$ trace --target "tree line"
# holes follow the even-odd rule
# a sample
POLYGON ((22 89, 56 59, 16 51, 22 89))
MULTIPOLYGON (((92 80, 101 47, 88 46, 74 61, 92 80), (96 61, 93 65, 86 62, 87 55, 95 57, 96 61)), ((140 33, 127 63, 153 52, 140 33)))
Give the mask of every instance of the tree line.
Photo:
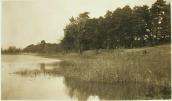
POLYGON ((106 49, 127 48, 131 48, 147 46, 152 46, 165 43, 169 43, 171 40, 171 26, 170 19, 171 21, 170 10, 170 3, 168 3, 164 0, 157 0, 150 8, 146 5, 140 6, 136 6, 132 8, 130 6, 126 5, 125 7, 121 8, 117 8, 116 10, 112 11, 107 11, 105 15, 97 18, 90 18, 89 16, 89 12, 85 12, 80 14, 76 18, 72 17, 69 19, 70 23, 65 26, 64 31, 64 37, 61 41, 61 45, 64 50, 69 51, 78 51, 81 53, 85 50, 93 50, 106 49))
POLYGON ((1 47, 1 53, 4 54, 18 54, 22 52, 22 49, 18 48, 17 48, 14 46, 10 46, 6 49, 2 49, 1 47))
POLYGON ((6 49, 2 49, 1 47, 1 49, 2 54, 12 54, 27 53, 52 53, 61 52, 62 51, 60 45, 61 44, 51 43, 46 43, 45 40, 42 40, 42 41, 35 45, 33 44, 31 44, 22 49, 18 48, 17 48, 14 46, 8 46, 10 47, 6 49))
POLYGON ((97 18, 90 18, 89 16, 89 12, 85 12, 78 15, 78 17, 72 17, 68 20, 71 21, 65 26, 64 31, 64 37, 59 44, 55 43, 54 44, 48 43, 47 43, 43 40, 39 43, 35 45, 33 44, 29 45, 23 49, 16 48, 15 46, 11 46, 7 49, 1 49, 2 54, 3 53, 19 53, 23 52, 40 53, 49 53, 64 52, 73 51, 81 53, 81 55, 84 50, 95 50, 98 52, 99 49, 107 49, 128 48, 132 48, 157 45, 165 43, 170 43, 171 41, 171 24, 170 3, 168 3, 164 0, 158 0, 150 7, 146 5, 140 6, 136 6, 132 8, 130 6, 126 5, 125 7, 121 8, 117 8, 116 10, 112 11, 107 11, 105 15, 97 18))
POLYGON ((41 42, 35 45, 33 44, 29 45, 22 50, 23 52, 30 53, 55 53, 61 51, 60 49, 61 49, 59 44, 53 43, 46 43, 45 40, 42 40, 41 42))

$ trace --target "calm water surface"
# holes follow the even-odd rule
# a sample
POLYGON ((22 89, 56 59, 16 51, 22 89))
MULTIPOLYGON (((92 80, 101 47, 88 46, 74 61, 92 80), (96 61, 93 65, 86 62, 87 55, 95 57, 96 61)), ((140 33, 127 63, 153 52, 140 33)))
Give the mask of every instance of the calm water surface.
MULTIPOLYGON (((75 100, 78 98, 72 97, 69 95, 69 91, 64 82, 64 77, 60 76, 53 76, 49 75, 41 74, 37 76, 23 76, 14 74, 14 72, 24 70, 34 70, 36 69, 41 70, 43 66, 46 69, 50 69, 55 67, 53 66, 59 67, 55 65, 49 65, 52 63, 57 63, 60 61, 56 59, 54 59, 44 58, 36 56, 26 55, 2 55, 2 99, 16 99, 14 100, 21 99, 51 99, 70 100, 75 100)), ((96 98, 96 95, 95 97, 92 98, 96 98)))
POLYGON ((44 58, 36 56, 26 55, 2 55, 2 99, 12 99, 16 100, 23 99, 47 99, 70 100, 80 100, 84 101, 89 100, 100 100, 133 99, 155 99, 170 98, 168 90, 166 92, 166 89, 162 87, 153 86, 135 83, 115 83, 111 84, 107 83, 85 82, 75 79, 70 78, 66 78, 61 75, 50 75, 54 68, 59 68, 58 62, 61 60, 54 59, 44 58), (22 76, 14 73, 18 71, 34 71, 34 74, 33 72, 25 73, 27 72, 23 72, 22 76), (45 73, 45 71, 50 71, 50 73, 45 73), (35 75, 38 74, 39 72, 39 75, 35 75))

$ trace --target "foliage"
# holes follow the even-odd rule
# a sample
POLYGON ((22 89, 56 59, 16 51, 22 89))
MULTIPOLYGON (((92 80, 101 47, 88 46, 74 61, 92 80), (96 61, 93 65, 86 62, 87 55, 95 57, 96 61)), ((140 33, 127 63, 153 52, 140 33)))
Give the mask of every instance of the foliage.
POLYGON ((118 8, 114 11, 107 11, 107 13, 103 16, 105 17, 94 18, 90 18, 88 12, 86 12, 79 14, 79 16, 75 18, 73 16, 70 20, 70 23, 65 27, 64 31, 65 35, 63 41, 62 39, 61 44, 66 51, 70 50, 71 51, 79 51, 79 53, 82 53, 82 51, 87 50, 91 50, 96 49, 94 50, 105 49, 126 48, 130 48, 147 46, 160 44, 170 42, 170 32, 171 28, 170 23, 170 4, 168 4, 163 0, 157 0, 152 6, 150 9, 147 5, 140 6, 136 6, 132 9, 128 5, 122 8, 118 8))
POLYGON ((21 53, 22 50, 19 48, 14 47, 16 46, 9 46, 8 49, 2 49, 1 47, 1 49, 2 54, 16 54, 21 53))
POLYGON ((34 45, 32 44, 23 49, 23 52, 39 53, 53 53, 61 51, 60 50, 60 45, 56 44, 54 44, 46 43, 43 39, 41 42, 36 45, 34 45))
POLYGON ((63 76, 70 78, 74 78, 79 79, 83 81, 90 82, 97 82, 112 83, 119 82, 126 83, 131 82, 152 84, 160 86, 170 87, 171 83, 171 77, 170 73, 171 69, 170 62, 170 44, 165 44, 167 45, 162 45, 154 47, 148 47, 131 49, 127 49, 105 50, 100 50, 101 54, 96 54, 96 52, 92 50, 88 52, 89 51, 84 51, 82 55, 72 53, 62 54, 51 54, 53 55, 47 54, 43 55, 44 57, 51 58, 57 58, 63 60, 61 61, 60 61, 59 65, 56 70, 56 72, 60 72, 63 76), (89 53, 92 52, 91 54, 89 53))

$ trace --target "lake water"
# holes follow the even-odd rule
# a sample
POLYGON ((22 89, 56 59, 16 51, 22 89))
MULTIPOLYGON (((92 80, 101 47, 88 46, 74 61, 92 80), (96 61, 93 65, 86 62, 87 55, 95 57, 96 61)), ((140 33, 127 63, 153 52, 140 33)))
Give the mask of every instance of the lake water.
MULTIPOLYGON (((13 74, 14 72, 19 71, 25 69, 33 70, 37 68, 39 69, 41 64, 43 63, 46 64, 54 62, 58 62, 58 60, 52 59, 44 58, 28 55, 2 55, 2 99, 70 99, 70 98, 66 93, 65 87, 63 83, 63 77, 52 77, 48 75, 42 75, 35 77, 24 77, 19 75, 13 74)), ((46 66, 46 68, 51 68, 51 66, 46 66)))
POLYGON ((68 78, 64 77, 61 75, 51 75, 51 73, 45 73, 45 71, 51 71, 55 68, 59 68, 58 62, 61 60, 45 58, 29 55, 2 55, 2 61, 1 59, 2 65, 2 80, 1 95, 2 99, 7 100, 13 99, 14 100, 26 99, 30 100, 35 99, 43 99, 48 100, 46 99, 63 100, 80 100, 84 101, 89 100, 106 100, 129 99, 155 99, 170 98, 169 94, 166 94, 167 91, 163 91, 167 89, 165 89, 161 87, 146 85, 137 83, 113 83, 109 84, 109 83, 87 82, 81 81, 77 79, 68 78), (25 71, 19 74, 21 75, 16 74, 18 71, 25 71), (28 71, 35 71, 33 72, 26 72, 28 71))

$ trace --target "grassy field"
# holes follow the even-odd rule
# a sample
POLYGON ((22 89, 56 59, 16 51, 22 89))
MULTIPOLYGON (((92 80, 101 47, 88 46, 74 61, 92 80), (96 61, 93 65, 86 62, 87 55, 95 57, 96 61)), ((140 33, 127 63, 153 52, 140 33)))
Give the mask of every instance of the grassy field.
POLYGON ((41 56, 52 58, 55 58, 64 60, 60 62, 60 70, 65 77, 76 78, 84 81, 103 82, 113 83, 114 82, 143 82, 149 84, 154 84, 164 86, 170 86, 171 84, 171 61, 170 57, 171 55, 170 44, 165 44, 167 45, 162 45, 154 47, 148 47, 133 49, 122 49, 108 50, 110 51, 104 50, 100 50, 98 55, 95 51, 85 51, 82 56, 76 53, 60 54, 45 54, 41 56))

